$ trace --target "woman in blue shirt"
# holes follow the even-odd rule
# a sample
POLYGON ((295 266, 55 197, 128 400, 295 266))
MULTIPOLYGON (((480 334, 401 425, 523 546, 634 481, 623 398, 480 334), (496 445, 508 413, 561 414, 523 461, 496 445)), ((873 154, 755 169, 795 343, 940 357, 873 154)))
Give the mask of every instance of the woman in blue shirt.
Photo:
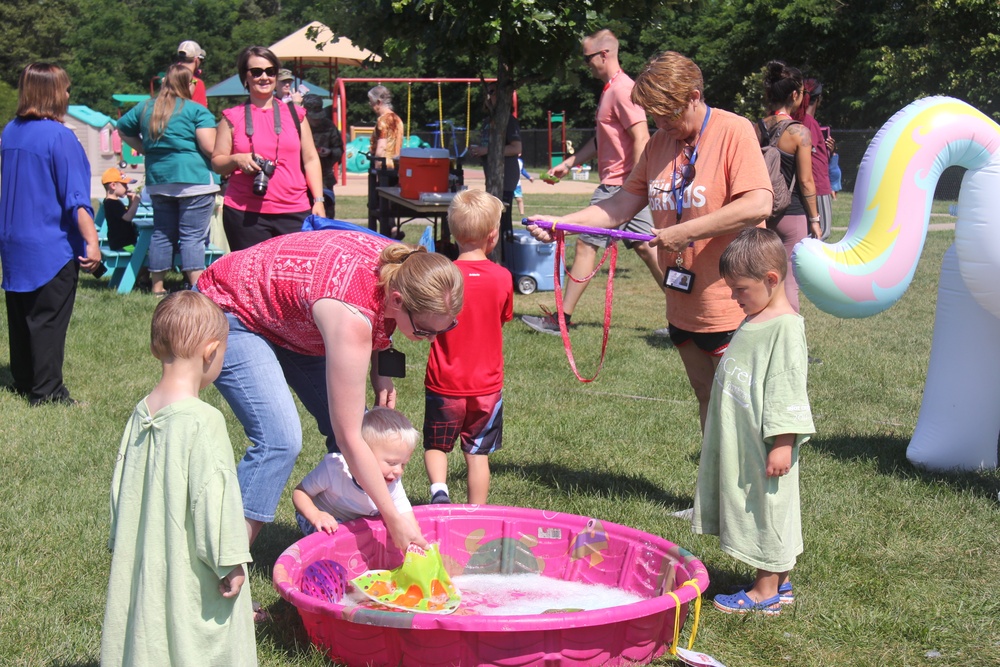
POLYGON ((1 287, 5 290, 11 370, 15 390, 34 406, 44 403, 75 403, 64 384, 62 372, 66 338, 78 281, 78 267, 90 273, 100 264, 101 256, 90 197, 91 168, 79 139, 62 122, 68 108, 70 81, 64 69, 47 63, 28 64, 19 77, 17 116, 3 129, 0 150, 0 260, 3 270, 1 287))
POLYGON ((205 266, 205 249, 211 217, 219 187, 210 168, 209 160, 215 143, 215 119, 206 108, 192 101, 191 96, 194 84, 191 71, 183 65, 175 64, 168 69, 155 101, 134 107, 119 120, 117 128, 123 141, 145 155, 146 187, 152 201, 154 224, 148 254, 153 293, 158 296, 166 295, 162 280, 173 265, 175 249, 180 253, 181 267, 190 285, 195 285, 205 266))

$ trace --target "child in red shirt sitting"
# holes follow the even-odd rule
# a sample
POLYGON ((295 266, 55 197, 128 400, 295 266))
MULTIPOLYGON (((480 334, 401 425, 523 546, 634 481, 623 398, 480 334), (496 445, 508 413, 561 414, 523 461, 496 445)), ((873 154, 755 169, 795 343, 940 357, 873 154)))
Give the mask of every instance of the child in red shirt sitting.
POLYGON ((499 199, 482 191, 467 190, 456 195, 448 211, 449 226, 461 253, 454 264, 463 273, 465 289, 464 305, 455 328, 437 336, 431 346, 425 379, 426 395, 424 433, 425 464, 431 485, 431 503, 451 503, 447 485, 447 456, 459 436, 468 469, 468 503, 486 504, 490 480, 488 455, 501 448, 502 430, 503 346, 502 325, 513 317, 513 279, 509 271, 489 260, 487 256, 497 244, 504 205, 499 199))

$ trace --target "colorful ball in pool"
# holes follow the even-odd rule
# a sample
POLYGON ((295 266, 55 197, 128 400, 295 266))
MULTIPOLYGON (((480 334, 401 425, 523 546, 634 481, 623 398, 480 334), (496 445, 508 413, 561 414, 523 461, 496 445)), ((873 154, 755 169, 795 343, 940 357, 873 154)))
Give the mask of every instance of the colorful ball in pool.
POLYGON ((332 603, 339 603, 346 591, 347 575, 346 569, 339 563, 328 559, 315 561, 304 571, 300 589, 309 596, 332 603))

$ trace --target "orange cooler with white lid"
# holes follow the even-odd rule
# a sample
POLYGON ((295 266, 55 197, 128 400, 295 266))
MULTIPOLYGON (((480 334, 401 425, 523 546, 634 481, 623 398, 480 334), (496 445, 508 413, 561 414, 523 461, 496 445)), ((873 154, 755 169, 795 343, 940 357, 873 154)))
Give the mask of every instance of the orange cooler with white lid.
POLYGON ((402 148, 400 155, 398 173, 401 196, 407 199, 419 199, 421 193, 432 192, 447 192, 448 186, 450 159, 450 154, 448 150, 443 148, 402 148))

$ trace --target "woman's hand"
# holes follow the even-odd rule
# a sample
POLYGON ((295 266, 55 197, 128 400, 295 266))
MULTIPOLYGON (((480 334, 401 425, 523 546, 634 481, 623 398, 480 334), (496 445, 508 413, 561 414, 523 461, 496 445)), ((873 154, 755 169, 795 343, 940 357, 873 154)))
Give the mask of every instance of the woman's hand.
POLYGON ((325 204, 322 196, 314 201, 313 205, 311 210, 314 215, 325 218, 326 217, 325 204))
POLYGON ((246 174, 253 174, 260 171, 260 168, 254 160, 254 157, 252 153, 242 153, 238 154, 234 154, 231 156, 235 163, 237 168, 246 174))
POLYGON ((102 258, 99 243, 87 243, 85 251, 87 256, 78 257, 77 259, 82 270, 89 273, 93 271, 100 263, 102 258))
POLYGON ((375 399, 375 405, 380 407, 395 408, 396 400, 396 390, 392 378, 383 376, 376 374, 372 374, 371 381, 375 399))
MULTIPOLYGON (((549 230, 543 229, 532 224, 528 224, 527 229, 534 238, 544 243, 551 243, 554 241, 554 237, 549 230)), ((526 219, 530 222, 528 223, 536 221, 553 222, 553 220, 545 216, 535 216, 530 216, 526 219)))
POLYGON ((410 544, 414 544, 424 549, 429 546, 427 541, 422 534, 412 517, 412 513, 408 516, 403 514, 395 513, 391 519, 383 516, 393 542, 404 553, 410 544))
POLYGON ((689 246, 692 240, 688 235, 683 224, 678 224, 666 228, 653 230, 655 238, 648 243, 652 247, 661 247, 672 252, 681 252, 689 246))

